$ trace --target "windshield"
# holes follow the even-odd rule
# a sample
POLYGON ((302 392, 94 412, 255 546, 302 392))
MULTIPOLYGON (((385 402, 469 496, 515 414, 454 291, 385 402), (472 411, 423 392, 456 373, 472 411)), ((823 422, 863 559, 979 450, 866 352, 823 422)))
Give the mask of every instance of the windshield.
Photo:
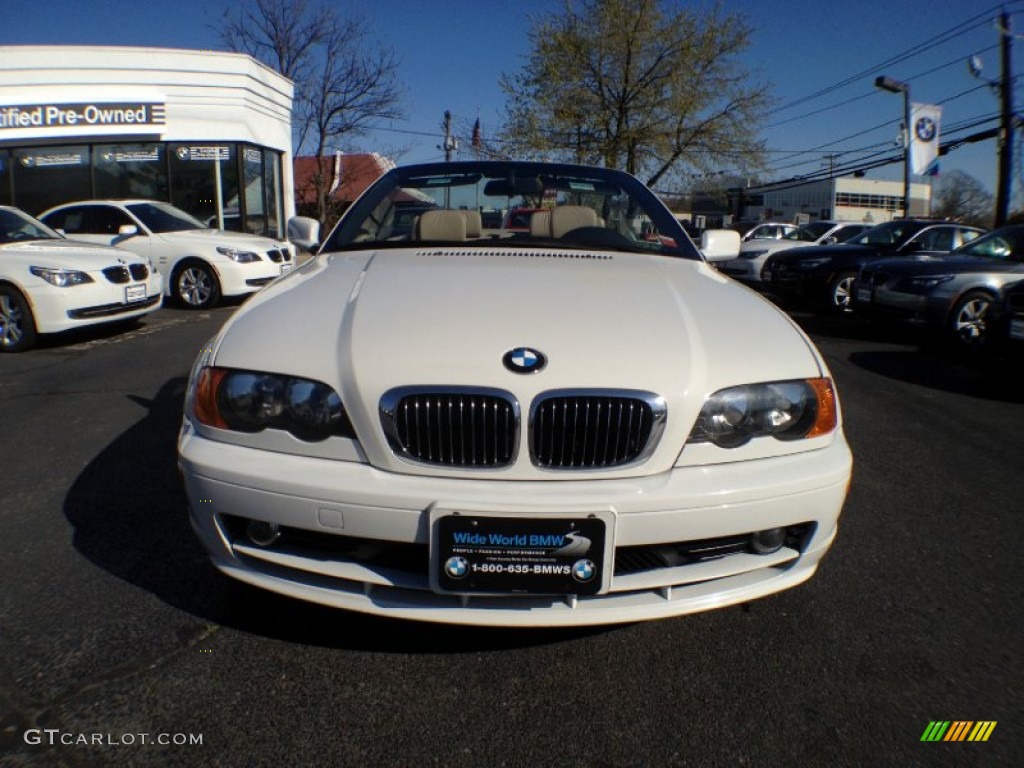
POLYGON ((816 242, 833 228, 833 224, 822 222, 813 222, 797 229, 784 235, 782 239, 791 241, 812 242, 816 242))
POLYGON ((0 209, 0 244, 5 244, 22 241, 41 240, 63 240, 62 236, 42 223, 19 211, 7 209, 0 209))
POLYGON ((126 206, 151 232, 158 233, 193 230, 198 229, 208 229, 205 225, 185 212, 169 204, 152 202, 130 204, 126 206))
POLYGON ((1024 226, 1010 226, 993 231, 974 240, 956 251, 956 255, 962 255, 1003 259, 1017 261, 1024 261, 1024 226))
POLYGON ((325 252, 369 248, 403 248, 443 244, 487 247, 542 248, 562 247, 655 253, 698 259, 702 258, 672 214, 651 191, 630 175, 605 169, 540 163, 479 162, 424 165, 394 169, 376 182, 344 215, 321 250, 325 252))
POLYGON ((913 222, 905 221, 891 221, 874 226, 861 234, 846 241, 847 244, 874 246, 899 246, 921 228, 913 222))

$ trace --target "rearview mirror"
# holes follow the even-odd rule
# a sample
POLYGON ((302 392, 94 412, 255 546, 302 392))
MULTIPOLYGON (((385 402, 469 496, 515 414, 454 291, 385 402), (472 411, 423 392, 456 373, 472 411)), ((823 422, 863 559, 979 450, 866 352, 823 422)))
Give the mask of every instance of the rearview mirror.
POLYGON ((118 231, 118 235, 121 237, 128 237, 137 235, 139 232, 137 225, 131 224, 124 224, 119 226, 118 231))
POLYGON ((318 221, 309 217, 297 216, 289 220, 287 226, 287 239, 302 250, 313 253, 319 245, 319 233, 320 225, 318 221))
POLYGON ((740 233, 730 230, 707 230, 702 234, 700 250, 705 259, 710 262, 717 262, 729 260, 737 257, 740 253, 741 243, 740 233))

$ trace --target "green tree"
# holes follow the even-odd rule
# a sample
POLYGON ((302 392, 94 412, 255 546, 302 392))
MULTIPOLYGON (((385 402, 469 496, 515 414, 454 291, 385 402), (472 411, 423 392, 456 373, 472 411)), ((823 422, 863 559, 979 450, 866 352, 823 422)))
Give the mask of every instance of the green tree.
POLYGON ((687 170, 703 174, 723 164, 749 169, 759 166, 763 147, 756 137, 758 123, 768 103, 765 89, 739 64, 738 55, 749 45, 750 29, 738 15, 724 13, 719 5, 707 12, 682 8, 670 10, 661 0, 567 0, 564 11, 536 19, 530 32, 531 52, 521 72, 502 76, 501 85, 508 97, 508 119, 503 135, 511 154, 529 154, 619 168, 644 177, 651 187, 667 174, 687 170))
POLYGON ((994 218, 994 198, 976 178, 962 171, 954 170, 943 176, 932 207, 933 215, 971 225, 985 227, 991 226, 994 218))

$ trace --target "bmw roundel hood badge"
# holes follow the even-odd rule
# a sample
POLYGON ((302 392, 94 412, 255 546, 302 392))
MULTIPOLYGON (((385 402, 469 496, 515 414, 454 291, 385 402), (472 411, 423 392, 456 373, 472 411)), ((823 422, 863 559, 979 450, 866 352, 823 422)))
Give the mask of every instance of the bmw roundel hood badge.
POLYGON ((547 359, 540 351, 526 347, 518 347, 507 352, 503 357, 503 364, 511 372, 524 374, 539 372, 546 365, 547 359))

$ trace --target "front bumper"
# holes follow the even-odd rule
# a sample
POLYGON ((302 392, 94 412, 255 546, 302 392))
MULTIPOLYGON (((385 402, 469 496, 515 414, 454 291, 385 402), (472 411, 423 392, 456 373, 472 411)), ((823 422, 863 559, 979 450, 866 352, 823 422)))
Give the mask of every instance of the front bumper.
POLYGON ((659 475, 629 479, 531 482, 444 479, 386 473, 364 464, 280 454, 212 441, 186 429, 180 439, 179 453, 193 527, 218 568, 235 578, 282 594, 340 608, 392 617, 449 623, 506 626, 560 626, 608 624, 674 616, 744 602, 783 590, 810 578, 834 538, 851 471, 851 454, 841 434, 826 448, 800 454, 710 466, 677 468, 659 475), (801 533, 801 540, 766 556, 740 551, 685 564, 671 563, 612 576, 609 591, 591 597, 534 595, 464 596, 433 592, 430 587, 428 550, 431 510, 440 508, 499 513, 582 515, 589 510, 611 513, 616 564, 630 549, 745 536, 756 531, 782 527, 801 533), (238 520, 270 521, 318 540, 316 546, 306 546, 300 534, 293 545, 258 547, 241 534, 238 520), (400 563, 357 556, 361 549, 400 547, 412 555, 400 563), (356 547, 334 555, 321 545, 336 538, 356 547))
POLYGON ((220 282, 221 294, 227 296, 236 296, 255 292, 286 272, 292 269, 294 262, 277 263, 261 257, 261 261, 248 263, 237 263, 227 259, 215 262, 220 282))
POLYGON ((55 333, 100 323, 141 317, 160 308, 162 301, 162 280, 158 273, 152 272, 146 281, 123 284, 114 284, 99 280, 92 283, 61 288, 49 284, 42 280, 27 293, 31 306, 37 330, 41 333, 55 333), (145 297, 135 300, 136 293, 128 294, 129 289, 141 295, 143 284, 145 288, 145 297), (133 297, 132 301, 126 300, 129 295, 133 297))

